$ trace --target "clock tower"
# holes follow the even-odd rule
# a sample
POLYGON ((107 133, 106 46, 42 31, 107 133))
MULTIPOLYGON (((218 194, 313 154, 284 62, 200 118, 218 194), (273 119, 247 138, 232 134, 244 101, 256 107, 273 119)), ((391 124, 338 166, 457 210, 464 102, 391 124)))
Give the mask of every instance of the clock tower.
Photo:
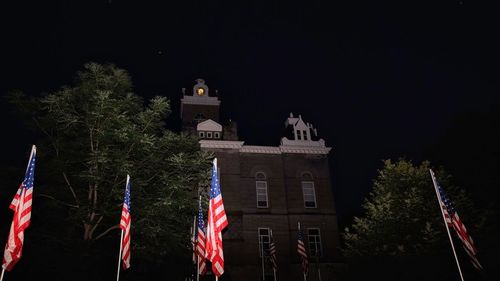
POLYGON ((208 87, 203 79, 195 79, 196 84, 193 86, 192 91, 187 90, 183 87, 183 97, 181 100, 181 108, 182 130, 191 133, 195 132, 198 124, 209 119, 215 122, 219 122, 219 116, 220 100, 215 96, 210 96, 210 92, 208 87))

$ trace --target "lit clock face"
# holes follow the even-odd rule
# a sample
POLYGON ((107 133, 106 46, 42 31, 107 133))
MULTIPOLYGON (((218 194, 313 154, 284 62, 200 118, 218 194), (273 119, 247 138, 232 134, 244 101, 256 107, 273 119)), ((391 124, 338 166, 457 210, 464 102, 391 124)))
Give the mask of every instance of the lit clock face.
POLYGON ((205 94, 205 90, 204 89, 200 87, 201 88, 197 88, 196 90, 196 94, 199 96, 203 96, 205 94))

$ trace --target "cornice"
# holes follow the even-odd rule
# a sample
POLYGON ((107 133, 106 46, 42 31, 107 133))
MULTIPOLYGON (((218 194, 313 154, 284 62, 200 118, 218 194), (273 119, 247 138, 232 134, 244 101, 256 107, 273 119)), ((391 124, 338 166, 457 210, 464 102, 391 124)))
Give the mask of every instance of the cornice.
POLYGON ((241 153, 252 153, 271 154, 281 154, 280 148, 279 147, 265 146, 248 146, 244 145, 240 150, 241 153))
POLYGON ((199 141, 201 148, 210 148, 235 149, 240 150, 244 143, 243 141, 234 141, 214 140, 201 140, 199 141))
POLYGON ((233 149, 237 150, 241 153, 269 154, 281 154, 285 153, 308 154, 321 154, 325 155, 329 153, 331 149, 330 147, 317 147, 295 146, 284 146, 282 145, 278 147, 270 146, 262 146, 244 145, 244 141, 235 141, 213 140, 201 140, 199 141, 201 148, 208 149, 233 149))
POLYGON ((279 147, 282 153, 289 153, 310 154, 328 154, 332 148, 328 147, 314 147, 294 146, 281 146, 279 147))
POLYGON ((202 97, 188 96, 184 96, 181 100, 181 104, 185 104, 204 105, 217 105, 219 106, 221 102, 217 97, 202 97))

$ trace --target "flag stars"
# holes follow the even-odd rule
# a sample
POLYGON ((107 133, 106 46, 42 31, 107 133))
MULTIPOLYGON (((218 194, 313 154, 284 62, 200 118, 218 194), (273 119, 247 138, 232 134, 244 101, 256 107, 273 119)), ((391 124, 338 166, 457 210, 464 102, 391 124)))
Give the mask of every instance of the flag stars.
POLYGON ((24 186, 28 189, 33 187, 34 178, 34 174, 36 157, 36 151, 33 151, 31 157, 30 162, 29 162, 26 174, 23 182, 23 186, 24 186))

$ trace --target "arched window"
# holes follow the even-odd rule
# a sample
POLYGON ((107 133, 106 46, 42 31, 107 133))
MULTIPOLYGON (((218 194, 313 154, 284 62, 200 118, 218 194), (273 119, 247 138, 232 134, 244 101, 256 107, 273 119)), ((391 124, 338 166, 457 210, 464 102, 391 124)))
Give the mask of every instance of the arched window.
POLYGON ((258 208, 268 208, 269 206, 268 199, 267 182, 267 178, 264 172, 257 172, 255 176, 256 188, 257 209, 258 208))
POLYGON ((303 196, 304 203, 304 207, 307 208, 317 208, 316 196, 315 192, 315 188, 313 179, 312 174, 308 172, 304 172, 301 176, 301 184, 303 196))

